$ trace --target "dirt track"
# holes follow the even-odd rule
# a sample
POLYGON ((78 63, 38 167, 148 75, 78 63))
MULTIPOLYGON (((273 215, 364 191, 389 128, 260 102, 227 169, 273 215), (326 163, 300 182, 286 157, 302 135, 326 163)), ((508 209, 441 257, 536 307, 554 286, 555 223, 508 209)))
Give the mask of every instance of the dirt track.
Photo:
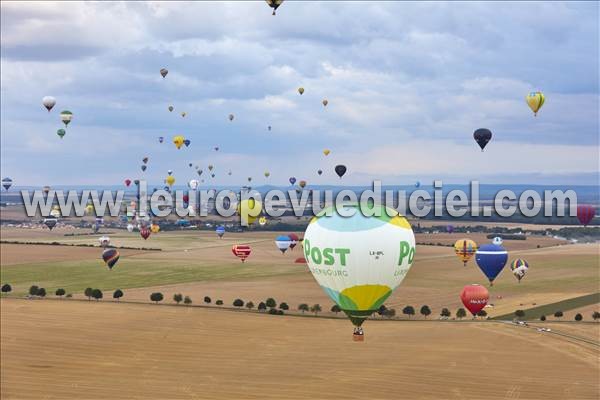
POLYGON ((64 301, 2 299, 1 306, 2 399, 49 398, 105 399, 138 398, 183 399, 224 398, 245 399, 328 398, 365 399, 393 398, 398 399, 498 399, 537 399, 599 398, 598 351, 528 329, 493 323, 395 322, 371 322, 366 326, 367 342, 352 343, 350 325, 342 320, 271 316, 183 307, 64 301))

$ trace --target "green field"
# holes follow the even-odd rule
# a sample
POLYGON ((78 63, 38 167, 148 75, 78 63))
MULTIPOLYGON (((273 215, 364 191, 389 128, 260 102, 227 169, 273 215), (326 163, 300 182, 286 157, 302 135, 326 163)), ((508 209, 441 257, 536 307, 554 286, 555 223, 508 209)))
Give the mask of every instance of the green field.
MULTIPOLYGON (((600 303, 600 292, 591 294, 565 300, 536 307, 525 309, 525 317, 522 319, 529 320, 537 320, 543 315, 547 316, 552 315, 557 311, 565 311, 600 303)), ((500 320, 511 320, 515 317, 514 313, 494 317, 493 319, 500 320)))

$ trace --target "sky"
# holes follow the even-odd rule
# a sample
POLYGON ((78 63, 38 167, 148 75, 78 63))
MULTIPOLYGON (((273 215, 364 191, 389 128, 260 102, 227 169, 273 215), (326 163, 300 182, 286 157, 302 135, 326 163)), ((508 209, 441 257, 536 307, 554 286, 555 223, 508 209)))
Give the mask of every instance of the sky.
POLYGON ((274 17, 265 2, 94 2, 1 2, 1 175, 11 177, 16 185, 113 185, 128 178, 160 183, 171 169, 178 185, 196 177, 195 165, 204 171, 202 178, 217 185, 238 185, 243 183, 285 185, 290 175, 314 184, 362 185, 379 178, 385 184, 426 183, 438 179, 448 183, 466 183, 477 178, 481 183, 568 184, 599 184, 599 4, 595 2, 334 2, 284 2, 274 17), (545 92, 546 102, 536 118, 526 104, 525 96, 536 89, 545 92), (482 153, 472 137, 474 129, 488 127, 495 136, 482 153), (63 139, 58 137, 61 110, 70 110, 74 116, 63 139), (192 141, 189 147, 177 150, 170 140, 180 134, 192 141), (40 101, 49 94, 58 100, 49 114, 40 101), (345 164, 349 170, 341 181, 334 172, 335 164, 345 164), (148 168, 143 174, 140 168, 143 156, 149 157, 148 168), (208 177, 207 165, 214 165, 215 179, 208 177), (170 73, 163 79, 158 70, 166 67, 170 73), (321 151, 326 148, 332 151, 326 158, 321 151))

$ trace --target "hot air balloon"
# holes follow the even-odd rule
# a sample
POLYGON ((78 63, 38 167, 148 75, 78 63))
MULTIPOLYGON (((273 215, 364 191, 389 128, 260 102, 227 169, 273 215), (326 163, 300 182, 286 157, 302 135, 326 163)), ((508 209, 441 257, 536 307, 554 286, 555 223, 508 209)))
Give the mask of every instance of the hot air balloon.
POLYGON ((304 189, 303 188, 307 185, 307 183, 305 180, 301 180, 299 183, 300 188, 304 189))
POLYGON ((163 143, 164 139, 165 138, 161 136, 161 137, 158 138, 159 142, 159 143, 163 143))
POLYGON ((127 231, 131 233, 131 231, 132 233, 134 229, 134 225, 130 224, 128 224, 127 227, 127 231))
POLYGON ((131 180, 129 179, 125 179, 125 180, 124 182, 127 187, 129 187, 131 183, 131 180))
POLYGON ((140 229, 140 233, 141 237, 145 240, 150 236, 151 232, 147 227, 141 227, 140 229))
POLYGON ((102 258, 106 264, 109 268, 110 270, 117 263, 120 257, 120 256, 119 252, 115 249, 105 249, 102 254, 102 258))
POLYGON ((230 176, 232 175, 232 171, 230 169, 228 172, 229 177, 230 176))
POLYGON ((322 102, 322 103, 325 108, 328 104, 328 100, 326 99, 325 98, 322 102))
POLYGON ((168 171, 167 171, 169 176, 172 175, 173 171, 169 169, 168 171))
POLYGON ((229 118, 230 121, 233 121, 234 117, 234 115, 233 114, 229 114, 228 118, 229 118))
POLYGON ((110 238, 107 236, 101 236, 98 240, 99 242, 101 247, 107 247, 110 243, 110 238))
POLYGON ((150 232, 154 234, 159 232, 160 230, 160 225, 154 223, 150 225, 150 232))
POLYGON ((272 129, 272 128, 269 124, 268 129, 270 132, 272 129))
POLYGON ((338 165, 336 166, 335 167, 335 171, 337 175, 341 178, 342 178, 344 174, 345 174, 347 170, 346 166, 342 165, 338 165))
POLYGON ((185 112, 181 112, 181 116, 184 117, 188 114, 185 112))
POLYGON ((267 4, 273 9, 272 15, 276 15, 276 9, 282 4, 284 0, 266 0, 267 4))
POLYGON ((592 221, 595 216, 596 211, 594 206, 582 204, 577 206, 577 217, 579 221, 582 225, 586 226, 592 221))
POLYGON ((199 181, 195 179, 193 179, 189 181, 188 186, 191 188, 189 189, 195 190, 197 189, 199 185, 199 181))
POLYGON ((289 180, 290 184, 293 185, 295 184, 296 180, 296 178, 294 177, 290 177, 289 180))
POLYGON ((2 185, 4 188, 4 189, 8 191, 10 187, 11 187, 13 182, 11 178, 7 177, 6 177, 2 179, 2 185))
POLYGON ((71 122, 73 115, 70 111, 66 110, 62 110, 60 114, 61 120, 65 125, 65 127, 71 122))
POLYGON ((300 87, 298 88, 298 92, 301 96, 304 92, 304 88, 303 87, 300 87))
POLYGON ((489 293, 487 289, 483 286, 476 284, 472 284, 464 287, 460 295, 463 304, 471 313, 474 317, 486 306, 489 299, 489 293))
POLYGON ((215 231, 219 238, 222 238, 225 233, 225 227, 223 226, 218 226, 215 231))
POLYGON ((240 258, 243 263, 248 258, 251 253, 251 247, 248 245, 234 245, 232 248, 232 252, 236 257, 240 258))
POLYGON ((66 133, 66 130, 61 128, 57 130, 56 134, 62 139, 66 133))
POLYGON ((165 68, 161 68, 160 71, 161 76, 164 78, 166 77, 169 71, 165 68))
POLYGON ((203 170, 198 170, 197 173, 200 177, 201 176, 203 172, 203 170))
POLYGON ((446 228, 447 233, 449 233, 449 234, 453 233, 454 229, 453 225, 447 225, 446 228))
POLYGON ((142 160, 144 164, 148 164, 147 163, 149 159, 148 157, 144 157, 142 160))
POLYGON ((492 244, 499 246, 501 246, 503 244, 503 240, 502 237, 496 236, 498 237, 494 237, 492 241, 492 244))
POLYGON ((43 193, 48 194, 51 189, 50 186, 44 186, 42 190, 43 190, 43 193))
POLYGON ((147 167, 146 165, 141 165, 141 167, 140 167, 143 172, 146 171, 147 167))
POLYGON ((50 96, 46 96, 42 98, 42 103, 49 113, 56 103, 56 99, 54 97, 50 96))
POLYGON ((470 260, 477 250, 477 244, 473 241, 469 239, 460 239, 455 242, 454 247, 455 253, 459 259, 463 262, 464 266, 466 266, 468 261, 470 260))
POLYGON ((418 188, 422 185, 421 184, 418 180, 416 183, 415 181, 415 187, 418 188))
POLYGON ((184 137, 180 135, 177 135, 173 137, 173 142, 178 150, 179 150, 184 143, 185 139, 184 137))
POLYGON ((262 210, 262 203, 254 198, 250 198, 242 200, 238 203, 237 210, 238 215, 240 215, 242 224, 245 225, 252 225, 256 220, 260 214, 262 210))
POLYGON ((170 175, 166 177, 165 182, 169 187, 172 187, 175 182, 175 178, 172 176, 170 175))
POLYGON ((313 277, 331 299, 345 312, 356 327, 355 334, 361 334, 359 328, 366 319, 382 305, 403 280, 411 266, 415 255, 415 238, 409 222, 394 210, 381 206, 380 217, 373 216, 367 217, 360 212, 358 205, 345 207, 344 215, 352 208, 356 211, 352 217, 345 217, 330 209, 323 210, 311 220, 306 230, 303 242, 304 254, 313 277))
POLYGON ((494 244, 485 244, 478 249, 475 254, 477 263, 479 267, 488 279, 491 285, 493 285, 493 280, 497 277, 504 267, 508 258, 507 252, 502 246, 494 244))
POLYGON ((215 151, 219 151, 219 147, 217 146, 215 146, 214 149, 215 151))
POLYGON ((529 267, 528 262, 522 259, 516 259, 510 264, 510 268, 513 274, 518 280, 519 284, 521 280, 524 277, 528 270, 529 267))
POLYGON ((323 171, 320 169, 317 171, 318 175, 322 175, 323 171))
POLYGON ((248 177, 247 180, 249 182, 253 181, 252 180, 252 177, 248 177))
POLYGON ((299 237, 294 233, 290 233, 289 235, 288 233, 288 238, 289 238, 291 242, 290 245, 290 249, 293 250, 296 246, 299 241, 299 237))
POLYGON ((58 206, 54 206, 54 207, 50 212, 50 216, 54 217, 55 218, 59 218, 61 215, 60 208, 59 210, 58 206))
POLYGON ((530 92, 526 97, 526 101, 531 110, 534 112, 534 116, 537 116, 537 113, 541 107, 542 107, 545 101, 545 97, 543 93, 539 91, 535 92, 530 92))
POLYGON ((267 179, 270 175, 270 172, 266 171, 265 170, 264 175, 267 179))
POLYGON ((483 128, 481 128, 474 131, 473 136, 475 140, 478 144, 483 152, 487 144, 492 138, 492 133, 489 129, 483 128))
POLYGON ((214 172, 212 175, 211 173, 211 177, 214 178, 215 176, 214 172))
POLYGON ((184 143, 186 147, 190 147, 189 146, 191 143, 192 142, 188 139, 185 139, 183 143, 184 143))
POLYGON ((267 221, 266 217, 263 216, 259 218, 259 225, 263 226, 266 225, 267 221))
POLYGON ((189 204, 189 195, 185 194, 182 197, 183 202, 187 204, 188 202, 189 204))
POLYGON ((291 241, 289 237, 284 235, 280 235, 275 239, 275 243, 277 247, 282 253, 283 255, 287 250, 289 248, 290 248, 291 241))
POLYGON ((330 150, 328 149, 324 149, 323 152, 324 155, 327 156, 330 154, 330 150))
POLYGON ((55 217, 44 218, 43 223, 50 229, 48 230, 52 230, 56 225, 58 221, 59 220, 55 217))

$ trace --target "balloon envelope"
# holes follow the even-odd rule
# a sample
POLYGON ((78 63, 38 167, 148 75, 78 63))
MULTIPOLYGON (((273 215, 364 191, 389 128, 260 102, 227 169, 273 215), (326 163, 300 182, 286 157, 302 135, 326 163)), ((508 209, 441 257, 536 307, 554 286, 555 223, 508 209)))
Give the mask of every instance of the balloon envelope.
POLYGON ((165 78, 169 71, 165 68, 161 68, 160 71, 161 76, 164 78, 165 78))
POLYGON ((510 264, 510 268, 513 274, 518 280, 520 282, 527 272, 529 268, 529 265, 526 260, 520 259, 516 259, 510 264))
POLYGON ((578 205, 577 208, 577 217, 579 221, 582 225, 586 226, 591 222, 595 215, 596 210, 594 206, 588 205, 578 205))
POLYGON ((226 231, 224 226, 218 226, 215 231, 216 233, 219 237, 220 238, 224 235, 226 231))
POLYGON ((480 147, 483 152, 484 149, 488 143, 492 138, 492 133, 489 129, 483 128, 481 128, 476 130, 473 134, 473 136, 475 140, 480 147))
POLYGON ((293 185, 295 184, 296 180, 296 178, 294 177, 290 177, 289 180, 290 184, 293 185))
POLYGON ((336 166, 335 167, 335 171, 337 175, 341 178, 345 174, 347 170, 346 166, 342 165, 338 165, 336 166))
POLYGON ((288 236, 291 242, 290 244, 290 248, 293 250, 296 245, 297 245, 299 241, 299 237, 294 233, 289 233, 288 236))
POLYGON ((9 189, 12 185, 13 182, 11 178, 7 177, 6 177, 2 179, 2 186, 3 186, 5 190, 9 190, 9 189))
POLYGON ((50 96, 46 96, 42 98, 42 103, 49 113, 50 111, 54 106, 56 104, 56 100, 54 97, 50 96))
POLYGON ((284 235, 280 235, 275 239, 275 243, 278 249, 283 253, 289 248, 290 248, 291 242, 290 238, 289 237, 284 235))
POLYGON ((533 111, 535 116, 536 116, 539 110, 543 105, 545 101, 545 97, 543 93, 538 91, 536 92, 530 92, 526 97, 526 101, 531 110, 533 111))
POLYGON ((454 247, 455 253, 459 259, 463 262, 464 266, 466 266, 467 262, 471 259, 477 250, 477 244, 473 240, 467 239, 460 239, 455 242, 454 247))
POLYGON ((497 277, 504 267, 507 261, 508 257, 507 251, 502 246, 494 244, 485 244, 476 251, 476 261, 479 267, 491 283, 497 277))
POLYGON ((236 257, 240 258, 243 263, 248 258, 251 253, 251 247, 248 245, 234 245, 232 248, 232 252, 236 257))
POLYGON ((474 316, 486 306, 489 299, 489 293, 487 289, 483 286, 476 284, 472 284, 464 287, 461 293, 460 297, 464 305, 471 313, 474 316))
POLYGON ((109 268, 110 270, 117 263, 120 257, 120 256, 119 252, 115 249, 107 249, 102 252, 102 257, 104 261, 109 268))

